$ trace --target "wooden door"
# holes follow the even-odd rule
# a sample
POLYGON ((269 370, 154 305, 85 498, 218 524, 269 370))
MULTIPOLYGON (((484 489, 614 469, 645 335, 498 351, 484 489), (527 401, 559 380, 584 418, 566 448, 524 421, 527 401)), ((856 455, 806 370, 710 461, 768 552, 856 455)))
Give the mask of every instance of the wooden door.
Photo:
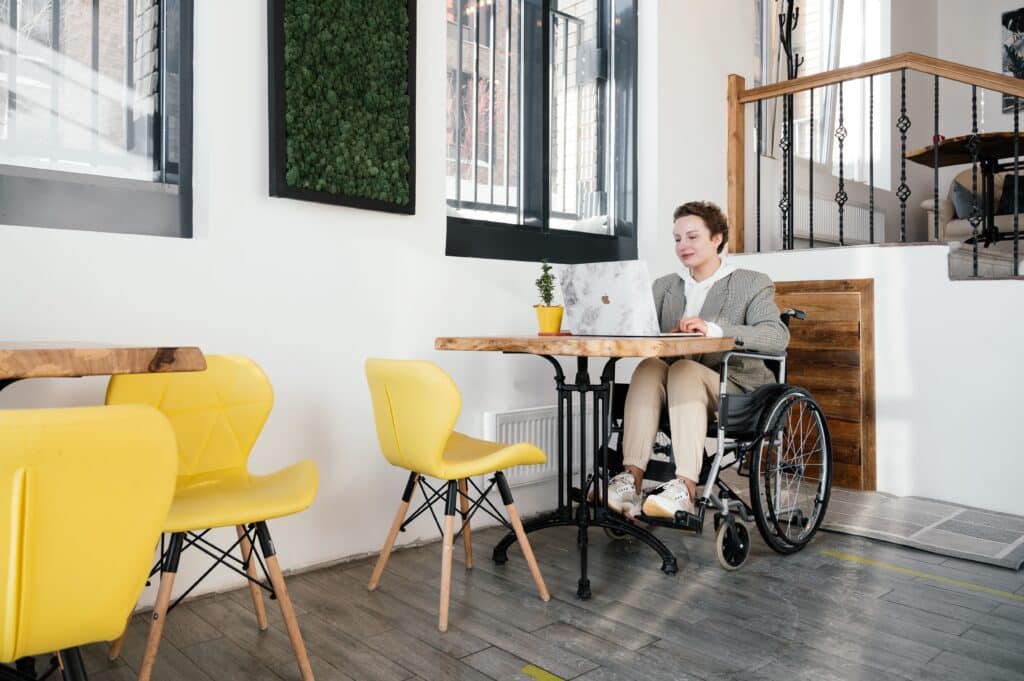
POLYGON ((873 279, 847 279, 842 280, 791 281, 776 283, 776 301, 780 309, 797 308, 807 313, 807 320, 791 320, 787 368, 787 383, 804 387, 811 393, 825 412, 831 436, 833 451, 833 485, 860 490, 876 489, 875 466, 875 400, 873 310, 873 279))

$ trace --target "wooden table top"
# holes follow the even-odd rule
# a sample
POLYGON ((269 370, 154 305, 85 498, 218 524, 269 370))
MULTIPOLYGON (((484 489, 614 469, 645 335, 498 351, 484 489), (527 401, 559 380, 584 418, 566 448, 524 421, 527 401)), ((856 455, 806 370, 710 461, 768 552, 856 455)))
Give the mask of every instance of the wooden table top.
POLYGON ((532 336, 438 337, 435 341, 435 350, 481 351, 495 351, 555 356, 599 357, 672 357, 732 350, 735 346, 733 338, 679 337, 608 337, 586 336, 532 336))
MULTIPOLYGON (((978 159, 995 161, 1012 157, 1014 153, 1014 132, 989 132, 978 134, 978 159)), ((938 167, 944 167, 972 163, 972 156, 968 144, 972 136, 968 134, 946 139, 939 143, 939 156, 938 167)), ((930 167, 935 167, 934 144, 907 153, 906 159, 930 167)), ((1024 166, 1024 137, 1019 144, 1019 150, 1024 166)))
POLYGON ((99 375, 192 371, 200 371, 206 368, 205 358, 199 347, 120 347, 74 343, 17 343, 0 341, 0 380, 54 377, 75 377, 99 375))

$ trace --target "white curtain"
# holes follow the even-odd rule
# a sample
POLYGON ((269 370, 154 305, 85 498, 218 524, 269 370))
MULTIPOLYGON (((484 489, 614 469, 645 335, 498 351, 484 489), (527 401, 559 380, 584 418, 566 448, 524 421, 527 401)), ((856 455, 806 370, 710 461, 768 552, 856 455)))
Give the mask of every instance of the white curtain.
MULTIPOLYGON (((794 36, 794 49, 803 60, 797 75, 804 76, 877 59, 889 54, 888 38, 883 30, 890 0, 797 0, 799 20, 794 36)), ((796 156, 807 159, 812 153, 815 161, 831 168, 834 175, 839 175, 838 141, 835 134, 839 124, 839 87, 814 90, 812 110, 811 93, 799 93, 794 96, 794 123, 793 140, 796 156), (811 147, 812 113, 813 117, 813 151, 811 147)), ((843 88, 843 127, 846 131, 843 150, 843 171, 845 179, 864 182, 869 180, 871 151, 869 81, 863 79, 844 83, 843 88)), ((765 84, 786 79, 786 57, 780 46, 779 14, 785 11, 786 0, 764 0, 761 19, 761 79, 765 84)), ((894 121, 889 115, 890 99, 889 76, 874 78, 874 131, 873 140, 875 186, 889 188, 888 154, 881 155, 888 147, 888 128, 894 121)), ((778 99, 767 104, 765 111, 765 142, 763 154, 775 155, 781 133, 782 102, 778 99)))

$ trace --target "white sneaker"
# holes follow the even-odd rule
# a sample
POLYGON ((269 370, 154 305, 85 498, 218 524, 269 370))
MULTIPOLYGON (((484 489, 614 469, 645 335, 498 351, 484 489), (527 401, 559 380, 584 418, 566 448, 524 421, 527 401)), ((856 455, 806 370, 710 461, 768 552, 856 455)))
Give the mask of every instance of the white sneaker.
POLYGON ((636 492, 635 479, 631 473, 625 471, 615 476, 609 481, 608 490, 608 507, 617 513, 629 515, 634 509, 639 509, 641 500, 640 495, 636 492))
POLYGON ((674 519, 677 511, 683 511, 694 514, 694 505, 687 487, 684 482, 676 478, 666 483, 658 493, 649 495, 643 503, 643 513, 648 516, 674 519))

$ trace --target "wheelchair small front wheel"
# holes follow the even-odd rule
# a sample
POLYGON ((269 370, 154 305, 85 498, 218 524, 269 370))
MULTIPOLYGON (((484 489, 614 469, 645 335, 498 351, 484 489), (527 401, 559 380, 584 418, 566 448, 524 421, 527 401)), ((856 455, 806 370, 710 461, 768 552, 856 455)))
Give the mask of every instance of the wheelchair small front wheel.
POLYGON ((622 541, 627 539, 631 536, 626 532, 610 527, 604 527, 604 532, 608 538, 614 541, 622 541))
POLYGON ((743 564, 749 555, 750 543, 749 533, 745 525, 741 522, 735 522, 730 519, 720 524, 716 537, 716 555, 722 568, 728 571, 736 570, 743 564))

